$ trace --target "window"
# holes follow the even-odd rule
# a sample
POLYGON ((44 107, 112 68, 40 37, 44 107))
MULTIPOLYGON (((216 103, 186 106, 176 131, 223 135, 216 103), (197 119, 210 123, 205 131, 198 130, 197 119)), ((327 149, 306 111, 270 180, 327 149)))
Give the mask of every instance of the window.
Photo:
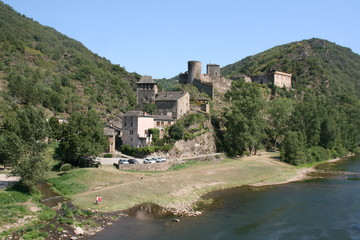
POLYGON ((156 126, 160 126, 160 121, 157 121, 156 124, 156 126))
POLYGON ((125 120, 124 126, 127 126, 127 122, 125 120))
POLYGON ((133 130, 130 130, 130 135, 133 135, 133 130))
POLYGON ((131 125, 132 128, 133 126, 133 122, 132 121, 130 125, 131 125))

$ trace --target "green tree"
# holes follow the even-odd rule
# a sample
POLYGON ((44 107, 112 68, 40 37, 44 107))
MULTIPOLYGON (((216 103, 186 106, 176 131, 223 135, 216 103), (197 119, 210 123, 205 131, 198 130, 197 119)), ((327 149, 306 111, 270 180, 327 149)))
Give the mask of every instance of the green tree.
POLYGON ((225 97, 231 104, 230 108, 225 110, 225 114, 224 116, 226 120, 225 125, 226 129, 224 135, 225 148, 230 156, 241 155, 248 149, 250 153, 255 152, 261 144, 264 138, 264 126, 263 109, 265 101, 260 88, 256 85, 251 83, 247 83, 243 80, 233 82, 230 90, 226 93, 225 97))
POLYGON ((168 131, 169 137, 176 140, 179 140, 183 138, 185 133, 185 129, 183 125, 176 123, 170 127, 168 131))
POLYGON ((152 138, 153 142, 156 142, 159 138, 160 140, 160 130, 157 128, 150 128, 149 131, 150 134, 152 134, 152 138))
POLYGON ((62 126, 59 121, 59 119, 55 117, 51 117, 49 120, 50 132, 50 137, 56 139, 56 140, 60 140, 62 135, 62 126))
POLYGON ((62 161, 77 166, 81 166, 85 156, 86 157, 96 156, 104 151, 108 144, 106 137, 103 133, 103 124, 99 116, 96 112, 92 111, 76 112, 69 117, 69 123, 64 126, 63 135, 58 148, 57 153, 62 161))
POLYGON ((296 132, 290 131, 286 133, 285 140, 284 140, 281 152, 281 160, 285 162, 294 165, 299 165, 305 163, 306 163, 305 144, 304 138, 300 132, 296 132))
POLYGON ((285 134, 288 129, 290 119, 292 114, 294 110, 294 101, 290 99, 284 98, 276 98, 273 100, 268 102, 266 110, 267 116, 267 122, 266 131, 270 140, 274 145, 275 151, 277 147, 277 143, 283 139, 285 134))
POLYGON ((50 164, 44 159, 44 151, 47 145, 44 141, 47 136, 48 130, 48 125, 42 110, 32 106, 28 106, 24 107, 20 107, 6 115, 1 127, 0 138, 1 147, 0 154, 2 161, 12 167, 12 173, 21 177, 21 179, 27 186, 32 187, 36 182, 45 178, 46 174, 50 169, 50 164))
POLYGON ((151 103, 146 103, 143 108, 142 111, 143 111, 151 115, 155 114, 157 110, 157 108, 155 104, 151 103))

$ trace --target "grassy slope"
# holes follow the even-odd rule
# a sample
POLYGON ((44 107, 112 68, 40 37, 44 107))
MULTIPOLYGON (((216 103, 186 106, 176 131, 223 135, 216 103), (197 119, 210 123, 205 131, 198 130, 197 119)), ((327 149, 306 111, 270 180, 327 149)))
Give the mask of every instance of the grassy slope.
POLYGON ((176 171, 171 171, 152 173, 145 173, 145 177, 141 181, 140 176, 144 173, 138 172, 128 172, 120 171, 110 166, 99 169, 87 169, 86 174, 79 174, 75 181, 85 183, 89 186, 87 190, 76 194, 68 196, 73 199, 74 203, 82 208, 95 208, 102 211, 110 211, 123 210, 143 202, 152 202, 167 208, 172 208, 181 211, 190 209, 194 202, 198 201, 203 194, 214 190, 244 185, 259 185, 274 184, 288 181, 299 175, 303 169, 293 167, 280 162, 275 159, 278 155, 277 153, 265 153, 260 156, 245 157, 240 159, 215 162, 200 162, 189 167, 176 171), (95 196, 101 194, 104 200, 101 205, 94 205, 95 196), (102 189, 94 190, 98 187, 102 189))

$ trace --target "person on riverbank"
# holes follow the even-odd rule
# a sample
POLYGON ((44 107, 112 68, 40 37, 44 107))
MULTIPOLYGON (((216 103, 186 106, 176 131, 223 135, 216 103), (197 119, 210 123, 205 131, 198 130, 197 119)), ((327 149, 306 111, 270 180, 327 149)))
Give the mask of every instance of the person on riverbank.
POLYGON ((98 195, 97 194, 96 199, 94 204, 99 204, 100 200, 100 196, 98 195))

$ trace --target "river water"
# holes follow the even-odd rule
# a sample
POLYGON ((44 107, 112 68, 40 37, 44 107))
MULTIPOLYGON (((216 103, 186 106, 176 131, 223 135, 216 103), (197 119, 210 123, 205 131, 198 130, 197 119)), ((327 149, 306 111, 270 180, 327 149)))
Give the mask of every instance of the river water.
MULTIPOLYGON (((148 204, 133 210, 128 218, 122 219, 99 234, 87 239, 95 239, 158 240, 164 239, 169 240, 197 240, 201 239, 220 240, 242 239, 247 240, 257 239, 276 240, 303 240, 332 239, 337 240, 360 239, 360 175, 346 173, 348 174, 321 174, 314 179, 301 182, 267 187, 244 187, 214 192, 204 197, 214 199, 214 204, 209 208, 205 210, 203 215, 196 217, 182 217, 179 222, 172 222, 173 216, 158 216, 159 209, 155 206, 148 204)), ((360 173, 360 157, 356 156, 340 162, 325 165, 320 168, 336 171, 343 171, 360 173)))

